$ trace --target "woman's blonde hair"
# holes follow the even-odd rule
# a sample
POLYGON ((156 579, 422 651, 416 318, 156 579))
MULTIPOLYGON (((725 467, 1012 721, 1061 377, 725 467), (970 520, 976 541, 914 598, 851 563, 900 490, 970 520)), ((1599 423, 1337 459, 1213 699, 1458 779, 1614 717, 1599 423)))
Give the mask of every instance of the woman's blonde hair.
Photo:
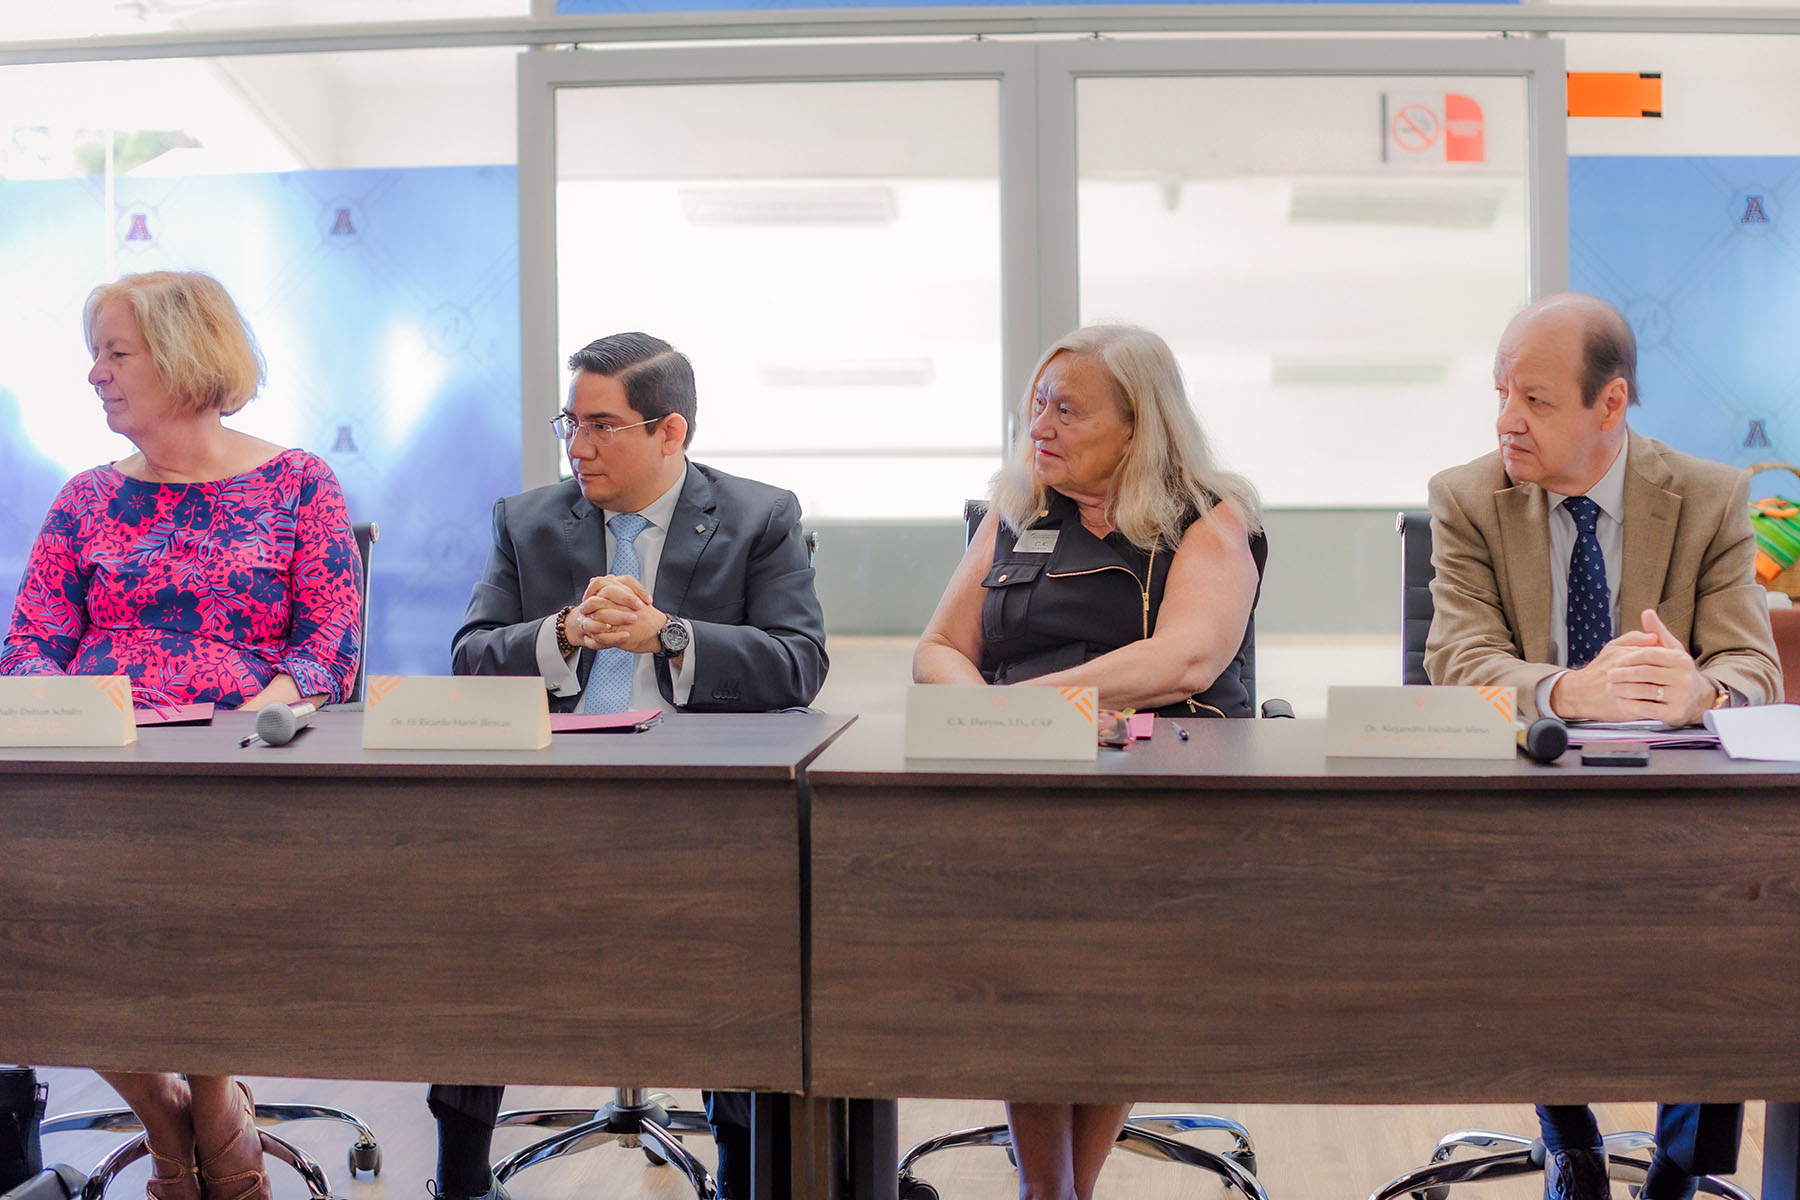
POLYGON ((1188 400, 1178 364, 1164 339, 1144 328, 1126 325, 1098 325, 1079 328, 1055 342, 1038 362, 1018 407, 1016 445, 991 485, 990 505, 1015 532, 1022 531, 1044 506, 1045 490, 1034 478, 1030 429, 1034 391, 1045 367, 1060 353, 1087 355, 1104 365, 1117 385, 1121 413, 1134 429, 1111 482, 1108 519, 1132 544, 1144 549, 1179 541, 1188 512, 1207 513, 1215 502, 1228 499, 1238 507, 1252 532, 1261 528, 1261 503, 1253 485, 1242 476, 1221 469, 1188 400))
POLYGON ((98 352, 96 328, 100 308, 113 300, 124 300, 129 306, 143 334, 157 372, 174 397, 178 411, 191 414, 214 410, 227 415, 237 412, 257 393, 265 378, 264 361, 255 340, 235 303, 216 279, 202 272, 159 271, 126 276, 92 290, 84 304, 83 325, 90 354, 98 352))

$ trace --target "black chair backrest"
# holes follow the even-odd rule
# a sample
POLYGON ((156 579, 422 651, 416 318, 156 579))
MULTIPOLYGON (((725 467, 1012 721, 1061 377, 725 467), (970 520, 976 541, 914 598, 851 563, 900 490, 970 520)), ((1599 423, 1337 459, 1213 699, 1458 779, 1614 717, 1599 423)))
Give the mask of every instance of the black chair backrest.
POLYGON ((1430 585, 1435 573, 1431 559, 1431 533, 1429 512, 1404 511, 1397 514, 1396 527, 1402 542, 1402 684, 1423 685, 1431 683, 1424 668, 1425 649, 1434 611, 1430 585))
POLYGON ((352 684, 345 698, 345 703, 362 703, 365 697, 369 640, 370 582, 373 546, 379 539, 379 526, 373 522, 357 522, 352 527, 361 564, 361 579, 362 583, 361 612, 362 652, 352 684))
MULTIPOLYGON (((1252 713, 1257 712, 1256 685, 1256 643, 1253 612, 1247 626, 1245 643, 1237 661, 1241 680, 1245 688, 1252 713)), ((964 507, 965 545, 972 542, 988 508, 986 501, 977 499, 966 499, 964 507)), ((1271 701, 1271 706, 1278 704, 1287 709, 1286 701, 1271 701)), ((1289 710, 1279 714, 1268 714, 1293 716, 1289 710)), ((1263 564, 1259 562, 1258 567, 1260 572, 1263 564)))

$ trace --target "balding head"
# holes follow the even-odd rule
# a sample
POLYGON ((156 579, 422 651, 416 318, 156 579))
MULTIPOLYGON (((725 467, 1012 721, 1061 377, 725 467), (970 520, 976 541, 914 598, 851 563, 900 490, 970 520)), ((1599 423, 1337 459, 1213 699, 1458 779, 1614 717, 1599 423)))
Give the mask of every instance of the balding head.
POLYGON ((1635 345, 1628 326, 1609 306, 1589 296, 1557 295, 1533 304, 1509 322, 1496 353, 1494 374, 1499 407, 1496 429, 1507 474, 1514 483, 1533 483, 1564 496, 1585 494, 1615 461, 1627 438, 1625 414, 1634 394, 1635 345))
POLYGON ((1581 393, 1583 406, 1592 407, 1613 379, 1624 381, 1627 405, 1636 405, 1639 399, 1635 379, 1637 351, 1634 333, 1625 318, 1606 302, 1589 295, 1569 292, 1550 295, 1527 306, 1513 318, 1501 340, 1501 353, 1519 342, 1528 328, 1542 335, 1579 337, 1581 344, 1581 393))

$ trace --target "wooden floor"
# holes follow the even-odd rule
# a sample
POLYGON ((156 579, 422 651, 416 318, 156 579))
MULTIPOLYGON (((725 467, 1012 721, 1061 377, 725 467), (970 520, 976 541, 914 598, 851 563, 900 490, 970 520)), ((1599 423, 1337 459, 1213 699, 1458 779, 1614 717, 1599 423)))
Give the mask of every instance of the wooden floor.
MULTIPOLYGON (((1424 1162, 1437 1137, 1459 1128, 1488 1128, 1526 1134, 1535 1129, 1530 1108, 1522 1106, 1310 1107, 1146 1102, 1138 1111, 1211 1111, 1245 1122, 1257 1144, 1261 1178, 1273 1200, 1361 1200, 1389 1178, 1424 1162)), ((434 1128, 424 1104, 424 1085, 251 1078, 259 1101, 293 1100, 349 1108, 374 1128, 384 1151, 381 1177, 350 1180, 344 1163, 349 1131, 329 1122, 285 1126, 283 1134, 317 1158, 330 1177, 335 1193, 350 1200, 424 1200, 435 1157, 434 1128)), ((518 1177, 510 1189, 516 1200, 637 1200, 679 1200, 690 1194, 675 1171, 649 1166, 639 1152, 609 1147, 534 1168, 518 1177)), ((1128 1154, 1114 1154, 1101 1178, 1097 1194, 1105 1200, 1175 1200, 1179 1197, 1213 1197, 1221 1191, 1214 1176, 1128 1154)), ((986 1148, 949 1152, 920 1163, 920 1175, 938 1187, 945 1200, 1010 1200, 1017 1184, 1002 1151, 986 1148)), ((968 1101, 906 1101, 900 1111, 902 1145, 949 1129, 1003 1119, 1000 1104, 968 1101)), ((112 1090, 86 1070, 41 1070, 51 1085, 50 1112, 115 1106, 112 1090)), ((118 1140, 112 1135, 81 1134, 46 1139, 45 1158, 88 1168, 118 1140)), ((610 1097, 610 1090, 517 1087, 507 1093, 508 1106, 598 1105, 610 1097)), ((1755 1194, 1760 1191, 1762 1105, 1749 1106, 1737 1182, 1755 1194)), ((1598 1105, 1602 1131, 1650 1128, 1654 1110, 1647 1104, 1598 1105)), ((1540 1193, 1535 1180, 1521 1179, 1458 1189, 1465 1200, 1529 1200, 1540 1193)), ((286 1170, 274 1179, 277 1200, 304 1200, 305 1188, 286 1170)), ((114 1200, 131 1200, 140 1190, 146 1164, 128 1171, 114 1200)), ((528 1142, 525 1131, 503 1131, 496 1140, 496 1158, 528 1142)), ((697 1092, 675 1092, 677 1103, 697 1108, 697 1092)), ((694 1152, 711 1165, 712 1147, 702 1141, 694 1152)))

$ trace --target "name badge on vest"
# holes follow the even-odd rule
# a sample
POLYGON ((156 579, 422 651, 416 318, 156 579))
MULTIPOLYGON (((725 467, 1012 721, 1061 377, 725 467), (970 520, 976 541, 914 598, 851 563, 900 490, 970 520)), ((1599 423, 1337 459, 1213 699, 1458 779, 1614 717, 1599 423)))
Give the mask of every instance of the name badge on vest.
POLYGON ((1025 531, 1019 536, 1015 544, 1015 551, 1020 553, 1035 554, 1047 554, 1054 551, 1061 530, 1055 529, 1025 531))

